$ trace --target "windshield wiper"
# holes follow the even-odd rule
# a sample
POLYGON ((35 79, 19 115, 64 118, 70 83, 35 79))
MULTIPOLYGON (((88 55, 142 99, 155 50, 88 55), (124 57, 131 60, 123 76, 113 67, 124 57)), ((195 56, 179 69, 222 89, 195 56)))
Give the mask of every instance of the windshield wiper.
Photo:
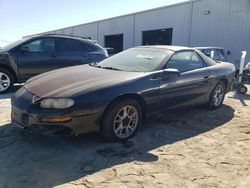
POLYGON ((89 63, 89 65, 94 67, 101 68, 103 67, 99 66, 97 62, 92 62, 94 63, 89 63))
POLYGON ((123 71, 120 69, 118 69, 114 67, 100 67, 100 68, 112 70, 123 71))
POLYGON ((99 63, 96 62, 92 62, 94 63, 89 63, 89 65, 95 67, 105 69, 113 70, 122 71, 121 69, 118 69, 114 67, 103 67, 97 64, 99 63))

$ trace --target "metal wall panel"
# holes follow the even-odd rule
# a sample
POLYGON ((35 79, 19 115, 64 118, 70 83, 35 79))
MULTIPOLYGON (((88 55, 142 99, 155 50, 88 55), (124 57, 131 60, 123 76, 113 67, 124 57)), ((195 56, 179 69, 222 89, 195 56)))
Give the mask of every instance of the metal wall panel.
POLYGON ((188 40, 190 20, 190 5, 191 4, 187 3, 186 4, 182 4, 178 6, 172 6, 164 8, 135 14, 135 46, 143 44, 142 43, 142 31, 167 28, 173 28, 173 33, 172 44, 175 45, 182 45, 187 46, 188 44, 188 40))
POLYGON ((56 30, 55 33, 58 34, 72 35, 73 31, 73 27, 68 27, 70 28, 65 28, 60 30, 56 30))
POLYGON ((98 33, 97 29, 98 25, 96 21, 95 23, 86 24, 73 27, 73 35, 76 36, 87 37, 91 37, 91 39, 96 40, 98 40, 98 36, 97 32, 98 33))
POLYGON ((167 28, 173 28, 173 32, 172 45, 181 45, 194 47, 197 46, 215 46, 222 47, 233 52, 228 58, 232 63, 240 59, 242 49, 248 51, 247 60, 250 61, 250 0, 195 0, 173 5, 132 14, 85 24, 62 29, 50 32, 61 34, 70 34, 89 37, 98 41, 98 43, 104 46, 104 38, 106 35, 123 34, 124 38, 123 48, 125 49, 142 44, 142 31, 167 28), (205 14, 207 10, 210 14, 205 14))
POLYGON ((241 50, 247 50, 249 54, 248 55, 247 60, 250 61, 250 0, 203 0, 201 1, 193 2, 192 26, 191 35, 191 46, 219 46, 231 51, 233 53, 227 58, 232 62, 238 61, 241 55, 241 50), (205 11, 210 11, 210 14, 204 14, 205 11))
POLYGON ((128 48, 133 47, 133 30, 134 20, 134 16, 126 16, 122 17, 117 17, 119 18, 110 19, 98 22, 98 32, 99 30, 98 38, 98 43, 104 46, 104 38, 106 35, 123 34, 123 39, 124 43, 123 45, 123 49, 127 49, 128 48))

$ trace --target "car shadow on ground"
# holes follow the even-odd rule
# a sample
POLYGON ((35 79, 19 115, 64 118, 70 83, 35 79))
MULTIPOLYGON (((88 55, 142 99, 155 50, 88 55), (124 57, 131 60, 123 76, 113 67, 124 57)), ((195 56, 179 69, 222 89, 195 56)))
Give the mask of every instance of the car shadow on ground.
POLYGON ((233 96, 229 96, 229 98, 231 98, 238 99, 241 103, 243 106, 248 106, 245 101, 246 100, 250 100, 250 94, 245 93, 247 94, 242 94, 235 92, 233 96))
POLYGON ((123 143, 108 143, 102 140, 100 136, 96 133, 70 137, 58 137, 44 136, 37 133, 24 133, 13 125, 11 124, 4 125, 0 127, 0 170, 1 174, 0 181, 0 187, 51 187, 74 181, 103 170, 111 169, 118 165, 132 162, 137 163, 158 161, 158 156, 149 152, 163 146, 170 147, 173 143, 187 139, 209 131, 226 123, 234 117, 234 109, 224 104, 220 109, 210 111, 201 107, 173 114, 163 115, 160 119, 148 120, 140 131, 137 136, 123 143))

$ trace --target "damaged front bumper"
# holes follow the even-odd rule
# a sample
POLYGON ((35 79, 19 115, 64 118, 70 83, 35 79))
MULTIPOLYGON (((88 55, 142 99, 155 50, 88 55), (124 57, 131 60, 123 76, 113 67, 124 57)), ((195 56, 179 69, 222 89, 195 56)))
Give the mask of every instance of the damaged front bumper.
POLYGON ((13 96, 11 101, 12 105, 11 119, 13 124, 22 129, 27 130, 31 129, 40 132, 44 134, 71 134, 77 135, 82 133, 86 133, 98 131, 100 127, 100 121, 102 113, 96 113, 82 114, 78 112, 73 109, 65 110, 41 109, 38 104, 33 104, 31 99, 35 96, 26 90, 24 91, 19 91, 13 96))

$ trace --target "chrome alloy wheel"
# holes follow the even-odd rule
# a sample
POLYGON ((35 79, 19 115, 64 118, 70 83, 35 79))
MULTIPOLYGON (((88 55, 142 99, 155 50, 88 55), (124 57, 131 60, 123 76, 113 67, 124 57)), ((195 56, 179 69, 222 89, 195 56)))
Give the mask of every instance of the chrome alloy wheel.
POLYGON ((10 85, 11 82, 9 76, 6 74, 2 72, 0 72, 0 92, 2 92, 8 89, 10 85))
POLYGON ((213 100, 213 102, 216 107, 220 105, 222 103, 223 99, 225 93, 224 88, 221 84, 219 84, 214 91, 213 100))
POLYGON ((139 120, 139 116, 138 112, 136 108, 132 106, 125 106, 117 113, 114 119, 113 126, 114 133, 115 133, 117 137, 122 138, 126 138, 130 136, 136 129, 138 125, 139 120))

